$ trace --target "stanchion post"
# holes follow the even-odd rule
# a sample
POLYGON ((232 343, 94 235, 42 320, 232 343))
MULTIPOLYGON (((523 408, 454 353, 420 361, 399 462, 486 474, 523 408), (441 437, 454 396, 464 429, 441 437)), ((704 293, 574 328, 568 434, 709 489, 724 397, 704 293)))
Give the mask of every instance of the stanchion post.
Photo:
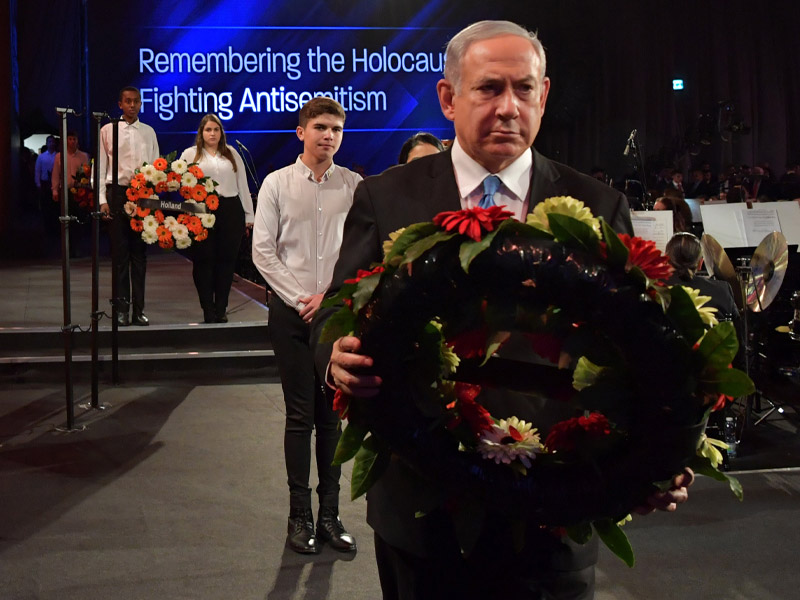
MULTIPOLYGON (((117 253, 115 249, 115 236, 111 235, 112 273, 112 334, 111 338, 112 346, 112 381, 115 385, 119 383, 119 329, 118 316, 120 303, 117 276, 117 253)), ((119 119, 112 119, 112 176, 111 195, 108 199, 111 219, 120 218, 120 215, 114 215, 114 207, 118 206, 116 195, 118 191, 118 180, 119 160, 118 156, 119 142, 119 119)), ((105 173, 100 175, 105 181, 105 173)), ((115 229, 113 223, 111 229, 115 229)))
MULTIPOLYGON (((96 158, 93 167, 93 181, 94 199, 92 215, 92 264, 91 351, 91 406, 96 409, 100 408, 99 401, 99 322, 102 314, 99 310, 99 238, 101 214, 99 204, 99 197, 100 185, 104 185, 104 181, 100 181, 99 166, 99 160, 96 158)), ((100 131, 102 119, 107 116, 105 112, 95 112, 91 114, 95 120, 97 136, 95 158, 99 156, 101 149, 100 131)))
POLYGON ((64 365, 66 396, 67 430, 74 430, 74 400, 72 374, 73 352, 73 327, 71 323, 71 302, 69 240, 69 224, 74 218, 69 215, 68 205, 69 179, 66 140, 67 140, 67 114, 76 114, 74 110, 69 108, 55 108, 61 119, 62 140, 61 161, 61 179, 62 183, 60 224, 61 224, 63 322, 62 331, 64 342, 65 361, 64 365))

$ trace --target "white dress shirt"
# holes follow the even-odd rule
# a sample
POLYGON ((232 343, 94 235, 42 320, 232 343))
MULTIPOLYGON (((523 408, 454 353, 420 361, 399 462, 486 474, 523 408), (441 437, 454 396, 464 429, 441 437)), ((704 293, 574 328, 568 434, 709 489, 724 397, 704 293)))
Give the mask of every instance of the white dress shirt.
POLYGON ((287 305, 299 311, 304 307, 299 298, 326 292, 330 283, 341 245, 344 221, 353 201, 353 194, 362 177, 345 168, 332 164, 320 181, 316 180, 312 171, 299 157, 295 163, 269 174, 265 179, 259 192, 253 234, 252 252, 253 262, 272 289, 287 305))
MULTIPOLYGON (((528 194, 531 181, 533 161, 532 151, 529 149, 504 169, 494 175, 498 176, 502 184, 494 196, 494 201, 496 205, 505 207, 514 213, 514 217, 518 220, 524 221, 528 208, 528 194)), ((451 156, 460 196, 462 209, 477 207, 484 194, 483 187, 483 179, 492 174, 468 155, 456 139, 453 144, 451 156)))
MULTIPOLYGON (((159 156, 159 147, 154 129, 138 120, 130 124, 123 120, 119 124, 119 137, 118 141, 119 151, 118 176, 118 184, 124 186, 129 184, 136 168, 140 167, 146 162, 152 164, 159 156)), ((108 123, 101 128, 100 139, 99 173, 102 180, 107 184, 112 184, 113 123, 108 123)), ((101 205, 107 203, 106 192, 106 185, 99 185, 99 201, 101 205)))
POLYGON ((227 147, 233 156, 236 166, 236 172, 233 168, 233 163, 227 158, 218 153, 213 155, 203 149, 199 158, 195 160, 197 152, 196 146, 192 146, 183 151, 180 158, 188 163, 197 162, 205 175, 217 183, 216 195, 226 197, 238 196, 240 200, 245 213, 245 223, 252 223, 254 219, 254 210, 247 179, 246 168, 240 155, 233 148, 227 147))

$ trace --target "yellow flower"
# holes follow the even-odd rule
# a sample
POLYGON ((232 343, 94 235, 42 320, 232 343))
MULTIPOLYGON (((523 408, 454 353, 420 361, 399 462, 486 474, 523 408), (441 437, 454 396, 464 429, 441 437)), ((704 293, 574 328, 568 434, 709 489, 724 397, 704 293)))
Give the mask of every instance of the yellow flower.
POLYGON ((690 296, 704 324, 713 327, 717 325, 718 321, 715 315, 718 309, 708 306, 703 306, 712 298, 709 296, 701 296, 699 290, 685 286, 681 286, 686 293, 690 296))
MULTIPOLYGON (((444 338, 442 338, 440 350, 442 362, 442 377, 446 377, 452 373, 455 373, 460 362, 460 357, 455 353, 451 347, 446 344, 444 338)), ((434 325, 441 333, 442 324, 432 319, 431 324, 434 325)))
POLYGON ((624 526, 627 522, 631 522, 632 520, 632 516, 630 513, 621 520, 616 523, 620 527, 624 526))
POLYGON ((707 457, 715 469, 718 465, 722 463, 723 459, 721 452, 716 448, 728 449, 728 445, 724 442, 713 438, 710 438, 703 434, 697 452, 698 456, 707 457))
POLYGON ((389 240, 383 241, 383 247, 384 257, 388 255, 392 248, 394 243, 400 236, 404 232, 405 228, 401 228, 396 231, 389 234, 389 240))
POLYGON ((593 217, 590 209, 585 206, 583 202, 568 196, 550 197, 535 207, 534 211, 527 216, 526 223, 538 229, 552 233, 547 215, 553 213, 569 216, 590 226, 598 237, 601 237, 601 231, 599 219, 593 217))
POLYGON ((573 374, 573 388, 579 391, 589 386, 594 384, 598 376, 604 368, 593 363, 584 356, 579 358, 579 359, 573 374))

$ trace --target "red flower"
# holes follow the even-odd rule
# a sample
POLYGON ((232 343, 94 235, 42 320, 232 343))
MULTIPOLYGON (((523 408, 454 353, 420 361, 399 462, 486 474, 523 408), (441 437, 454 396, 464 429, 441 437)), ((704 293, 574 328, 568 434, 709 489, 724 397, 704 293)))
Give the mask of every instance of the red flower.
POLYGON ((159 210, 156 210, 154 214, 155 217, 158 223, 161 224, 164 222, 165 218, 163 211, 159 210))
POLYGON ((347 284, 356 284, 362 279, 377 273, 381 273, 385 271, 384 265, 378 265, 372 269, 368 271, 366 270, 358 269, 357 274, 355 278, 345 280, 344 283, 347 284))
POLYGON ((191 198, 199 202, 205 200, 207 196, 207 192, 203 186, 198 184, 191 189, 191 198))
POLYGON ((138 199, 138 195, 137 191, 133 188, 131 187, 126 190, 126 197, 127 197, 129 201, 133 201, 134 202, 138 199))
POLYGON ((182 178, 181 174, 177 173, 173 171, 170 171, 167 175, 167 181, 169 182, 176 181, 180 182, 182 178))
POLYGON ((196 178, 201 179, 205 176, 202 170, 199 166, 199 165, 194 164, 196 165, 190 165, 187 170, 195 176, 196 178))
POLYGON ((209 194, 205 199, 205 203, 209 210, 216 210, 219 205, 219 200, 217 195, 213 194, 209 194))
POLYGON ((476 329, 465 331, 446 341, 447 345, 451 347, 458 356, 466 359, 484 356, 487 343, 488 335, 488 329, 484 324, 480 329, 476 329))
POLYGON ((670 277, 674 270, 666 256, 661 253, 655 246, 655 242, 637 237, 632 237, 627 234, 620 234, 619 237, 622 242, 629 250, 629 254, 626 266, 626 272, 633 266, 639 267, 646 275, 649 279, 666 279, 670 277))
POLYGON ((167 162, 163 157, 159 157, 153 162, 153 166, 158 170, 160 171, 164 171, 167 167, 168 163, 167 162))
POLYGON ((160 181, 162 182, 158 182, 155 186, 155 191, 157 194, 161 194, 166 192, 167 190, 167 182, 165 181, 160 181))
POLYGON ((151 209, 137 206, 136 210, 136 214, 139 218, 143 218, 149 215, 151 209))
POLYGON ((434 217, 433 222, 447 231, 457 230, 459 234, 464 234, 476 241, 480 241, 483 232, 491 232, 503 221, 512 216, 513 213, 500 206, 493 206, 486 209, 478 207, 457 211, 449 211, 440 213, 434 217))
POLYGON ((143 222, 137 219, 131 219, 130 222, 131 229, 136 232, 140 232, 143 231, 143 222))
POLYGON ((195 235, 195 241, 202 241, 208 238, 209 233, 207 229, 203 229, 201 232, 195 235))
POLYGON ((551 428, 544 445, 551 451, 573 451, 584 442, 602 437, 610 433, 610 425, 606 417, 600 413, 594 412, 587 417, 582 416, 569 419, 556 424, 551 428))
POLYGON ((534 352, 538 355, 548 360, 553 363, 558 364, 561 352, 562 344, 562 340, 557 336, 551 333, 529 333, 524 335, 529 341, 534 352))
POLYGON ((494 421, 488 411, 480 404, 475 399, 481 391, 480 386, 460 382, 455 383, 455 390, 457 398, 457 408, 458 416, 448 425, 452 428, 460 424, 462 420, 466 422, 475 435, 479 435, 483 431, 491 429, 494 425, 494 421))
POLYGON ((344 420, 346 418, 349 407, 350 397, 339 389, 337 389, 334 395, 332 406, 334 411, 338 412, 340 419, 344 420))

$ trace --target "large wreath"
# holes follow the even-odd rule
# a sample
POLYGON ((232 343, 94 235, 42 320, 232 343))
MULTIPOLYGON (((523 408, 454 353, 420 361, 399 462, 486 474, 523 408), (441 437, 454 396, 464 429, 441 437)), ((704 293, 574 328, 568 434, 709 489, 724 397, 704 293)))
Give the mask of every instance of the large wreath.
POLYGON ((652 242, 617 234, 575 199, 562 197, 545 200, 522 224, 498 207, 441 213, 432 222, 413 225, 392 236, 385 246, 385 261, 346 283, 329 305, 344 304, 325 326, 323 342, 351 332, 361 338, 364 353, 373 357, 376 371, 384 380, 378 398, 349 398, 337 391, 334 406, 347 421, 335 456, 339 464, 355 457, 351 496, 363 494, 381 474, 393 452, 455 500, 449 506, 468 506, 538 525, 565 527, 574 540, 588 541, 593 528, 615 553, 632 565, 633 553, 617 523, 686 466, 728 482, 740 497, 739 483, 717 471, 722 443, 705 437, 704 424, 711 410, 723 407, 725 398, 749 393, 753 385, 745 374, 729 367, 739 345, 731 323, 717 323, 705 297, 686 287, 663 285, 672 268, 652 242), (493 414, 497 388, 524 400, 512 405, 525 414, 493 414), (523 339, 541 364, 506 359, 503 352, 523 339), (550 420, 540 420, 533 406, 550 420))
POLYGON ((176 151, 165 157, 160 157, 151 164, 145 163, 135 171, 126 192, 127 200, 123 208, 130 219, 130 225, 133 230, 140 233, 143 240, 148 244, 158 243, 160 247, 167 249, 185 249, 195 242, 201 242, 208 238, 209 230, 214 227, 216 216, 212 213, 219 207, 219 199, 215 192, 218 183, 205 175, 198 163, 188 163, 182 159, 175 160, 176 151), (179 212, 177 217, 164 213, 179 212))

